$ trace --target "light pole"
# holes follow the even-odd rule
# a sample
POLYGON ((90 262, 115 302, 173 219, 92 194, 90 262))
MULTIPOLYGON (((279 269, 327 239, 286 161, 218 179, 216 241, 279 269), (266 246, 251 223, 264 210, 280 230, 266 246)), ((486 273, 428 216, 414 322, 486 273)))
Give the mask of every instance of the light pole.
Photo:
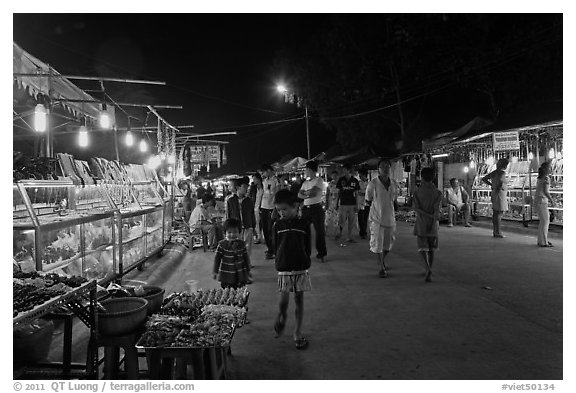
MULTIPOLYGON (((305 115, 306 129, 307 151, 307 158, 309 161, 311 157, 310 150, 309 126, 308 106, 306 101, 304 99, 305 115)), ((285 98, 288 97, 289 93, 288 89, 285 85, 279 84, 277 87, 278 92, 279 92, 285 96, 285 98)), ((294 93, 292 93, 292 97, 291 101, 293 101, 294 97, 294 93)), ((298 101, 298 105, 299 103, 301 101, 298 101)))

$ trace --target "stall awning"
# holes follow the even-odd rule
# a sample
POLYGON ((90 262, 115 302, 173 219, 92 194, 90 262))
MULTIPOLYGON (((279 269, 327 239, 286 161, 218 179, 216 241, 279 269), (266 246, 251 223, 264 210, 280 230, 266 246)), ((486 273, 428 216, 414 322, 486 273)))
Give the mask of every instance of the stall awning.
MULTIPOLYGON (((24 50, 15 43, 13 43, 13 68, 14 78, 20 87, 27 88, 31 95, 36 98, 40 94, 48 96, 52 99, 57 100, 69 100, 96 101, 93 97, 85 92, 59 73, 53 68, 30 54, 24 50), (17 74, 51 74, 55 77, 35 76, 22 76, 17 74)), ((77 116, 81 115, 89 117, 93 119, 97 119, 102 109, 100 103, 61 101, 62 106, 77 116)), ((110 105, 106 109, 114 123, 115 115, 114 106, 110 105)))
POLYGON ((494 122, 483 117, 477 116, 458 129, 451 131, 438 134, 421 142, 424 151, 428 151, 450 143, 463 136, 468 135, 491 125, 494 122))

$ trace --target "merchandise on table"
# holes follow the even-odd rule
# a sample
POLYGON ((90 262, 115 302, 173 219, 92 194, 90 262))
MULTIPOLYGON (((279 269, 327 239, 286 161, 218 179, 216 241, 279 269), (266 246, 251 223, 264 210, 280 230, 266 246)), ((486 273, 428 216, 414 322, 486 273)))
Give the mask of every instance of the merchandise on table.
POLYGON ((82 277, 66 277, 55 274, 40 275, 36 272, 23 273, 25 272, 13 272, 13 317, 15 317, 21 312, 32 310, 36 306, 41 305, 51 299, 65 294, 77 287, 88 281, 82 277))

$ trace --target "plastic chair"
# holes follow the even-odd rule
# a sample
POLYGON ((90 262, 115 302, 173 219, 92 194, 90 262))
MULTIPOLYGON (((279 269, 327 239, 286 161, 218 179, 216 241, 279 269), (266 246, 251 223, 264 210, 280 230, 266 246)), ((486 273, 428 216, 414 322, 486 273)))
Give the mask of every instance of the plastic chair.
POLYGON ((191 252, 193 249, 195 239, 199 238, 203 248, 203 251, 206 252, 208 245, 208 240, 207 233, 200 228, 191 228, 189 224, 185 221, 183 221, 185 225, 186 230, 189 237, 189 248, 191 252))

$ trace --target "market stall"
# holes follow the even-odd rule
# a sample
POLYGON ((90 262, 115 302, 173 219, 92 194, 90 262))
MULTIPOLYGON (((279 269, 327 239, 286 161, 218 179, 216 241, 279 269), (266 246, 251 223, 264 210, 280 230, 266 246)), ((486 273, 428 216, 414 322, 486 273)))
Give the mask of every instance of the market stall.
POLYGON ((532 205, 536 184, 538 168, 543 161, 550 160, 552 169, 550 192, 556 203, 556 207, 549 209, 554 212, 551 223, 562 225, 563 179, 563 120, 552 120, 518 127, 504 128, 497 124, 452 139, 446 144, 428 146, 428 152, 441 158, 443 165, 443 173, 442 180, 444 188, 448 187, 450 178, 455 177, 467 188, 471 198, 473 215, 477 217, 492 217, 491 190, 481 179, 486 175, 496 169, 496 163, 501 158, 508 158, 510 163, 507 169, 508 188, 507 195, 510 209, 503 214, 503 219, 522 222, 526 227, 530 221, 539 219, 532 205))

